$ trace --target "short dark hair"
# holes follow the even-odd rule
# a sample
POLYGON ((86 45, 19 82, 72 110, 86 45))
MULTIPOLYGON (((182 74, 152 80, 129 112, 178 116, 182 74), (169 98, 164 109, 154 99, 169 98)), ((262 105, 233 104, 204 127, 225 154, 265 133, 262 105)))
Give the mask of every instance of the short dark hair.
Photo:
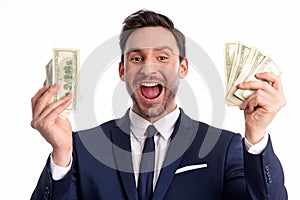
POLYGON ((124 51, 126 43, 128 39, 132 32, 139 28, 148 27, 152 27, 159 26, 167 29, 172 33, 175 38, 176 39, 179 50, 179 55, 180 63, 186 56, 185 37, 182 32, 175 28, 173 23, 167 16, 151 11, 142 9, 134 13, 129 16, 124 20, 123 25, 119 39, 119 43, 121 50, 122 55, 121 58, 121 62, 124 63, 124 51))

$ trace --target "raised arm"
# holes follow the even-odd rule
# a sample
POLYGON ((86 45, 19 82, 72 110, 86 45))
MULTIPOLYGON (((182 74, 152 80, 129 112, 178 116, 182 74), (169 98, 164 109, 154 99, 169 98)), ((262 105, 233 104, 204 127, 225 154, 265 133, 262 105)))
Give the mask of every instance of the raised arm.
POLYGON ((255 155, 244 151, 244 165, 247 188, 251 199, 280 199, 284 200, 288 198, 286 189, 284 185, 284 173, 280 162, 274 152, 270 137, 266 135, 266 129, 279 111, 286 103, 280 78, 270 73, 265 72, 256 75, 256 78, 266 81, 252 81, 243 83, 239 85, 240 89, 258 90, 253 95, 249 96, 239 109, 244 110, 245 120, 245 137, 250 143, 254 145, 260 142, 265 136, 268 141, 266 148, 259 154, 255 155))
POLYGON ((61 113, 71 104, 72 95, 70 94, 55 102, 49 104, 50 99, 55 95, 59 88, 59 84, 55 84, 53 87, 45 86, 38 91, 32 99, 32 117, 31 126, 35 129, 39 131, 40 133, 53 148, 52 154, 54 163, 60 166, 66 166, 70 163, 72 151, 72 130, 71 125, 68 119, 63 119, 58 115, 61 113))
MULTIPOLYGON (((32 99, 32 117, 31 126, 38 131, 53 148, 52 155, 53 163, 59 166, 64 167, 69 165, 71 161, 72 151, 72 130, 71 125, 68 119, 64 119, 59 116, 70 104, 73 96, 70 94, 53 103, 49 103, 50 100, 59 89, 59 85, 55 84, 53 87, 45 86, 36 93, 32 99)), ((69 171, 62 180, 58 181, 53 180, 50 168, 50 157, 40 177, 37 185, 31 197, 32 200, 39 199, 61 199, 62 197, 69 196, 72 176, 72 170, 69 171)))
POLYGON ((264 136, 266 132, 266 129, 280 109, 286 104, 286 101, 284 95, 280 78, 270 73, 266 72, 264 73, 256 74, 256 78, 270 82, 260 81, 252 81, 239 84, 238 86, 240 89, 253 90, 257 90, 253 95, 249 96, 246 100, 240 107, 241 110, 244 110, 245 122, 245 136, 251 144, 255 144, 259 142, 264 136))

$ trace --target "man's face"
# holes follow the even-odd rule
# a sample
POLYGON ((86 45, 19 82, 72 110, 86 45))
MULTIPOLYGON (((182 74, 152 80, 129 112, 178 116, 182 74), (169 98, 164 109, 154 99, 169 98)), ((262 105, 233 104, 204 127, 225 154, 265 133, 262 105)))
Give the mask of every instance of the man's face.
POLYGON ((153 122, 167 114, 176 108, 175 96, 178 88, 179 78, 182 78, 186 76, 188 69, 188 64, 185 58, 180 64, 179 57, 179 51, 176 40, 172 33, 168 30, 161 27, 146 27, 135 30, 129 37, 126 43, 124 53, 124 66, 121 62, 119 69, 120 78, 126 82, 127 89, 133 101, 133 111, 148 120, 153 122))

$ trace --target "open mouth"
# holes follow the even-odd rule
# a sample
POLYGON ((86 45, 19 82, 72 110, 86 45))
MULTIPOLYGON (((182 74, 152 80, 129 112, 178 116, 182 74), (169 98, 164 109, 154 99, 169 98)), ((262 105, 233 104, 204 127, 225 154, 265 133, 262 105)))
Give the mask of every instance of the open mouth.
POLYGON ((155 99, 159 97, 163 89, 163 88, 162 84, 157 83, 153 82, 149 82, 151 83, 142 83, 140 87, 140 91, 142 95, 145 99, 149 99, 150 100, 155 99))

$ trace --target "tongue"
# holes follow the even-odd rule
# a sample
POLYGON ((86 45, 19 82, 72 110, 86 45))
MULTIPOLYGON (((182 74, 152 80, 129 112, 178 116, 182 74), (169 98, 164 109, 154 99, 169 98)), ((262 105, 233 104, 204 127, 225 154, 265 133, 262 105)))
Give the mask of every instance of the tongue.
POLYGON ((159 96, 159 86, 150 87, 146 87, 142 86, 141 89, 141 93, 142 91, 143 96, 149 99, 153 99, 159 96))

